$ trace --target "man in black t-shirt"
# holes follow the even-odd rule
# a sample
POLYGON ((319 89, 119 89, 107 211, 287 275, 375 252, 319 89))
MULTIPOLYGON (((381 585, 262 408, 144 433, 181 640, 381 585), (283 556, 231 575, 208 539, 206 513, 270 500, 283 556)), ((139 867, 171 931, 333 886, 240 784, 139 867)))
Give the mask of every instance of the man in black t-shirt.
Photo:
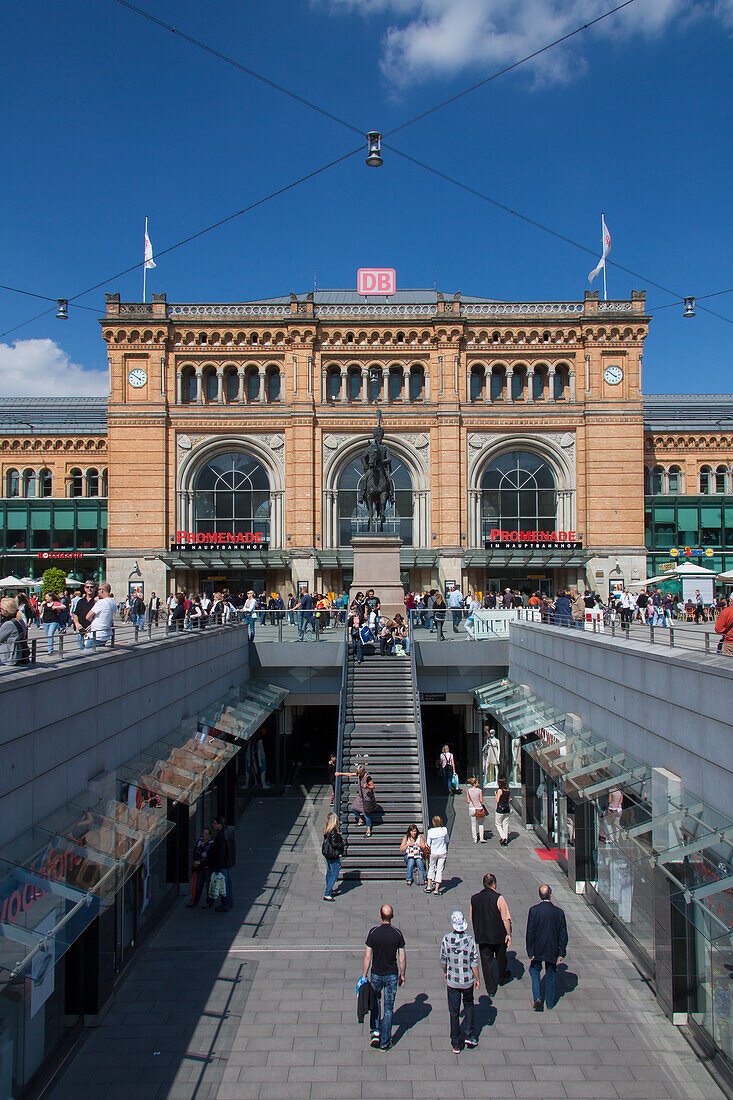
POLYGON ((365 980, 371 965, 371 983, 373 995, 370 1023, 370 1045, 385 1051, 390 1049, 394 1002, 398 986, 404 986, 406 978, 406 961, 405 940, 400 930, 392 927, 393 909, 386 903, 380 910, 381 924, 372 928, 367 936, 363 967, 363 976, 365 980), (384 990, 384 1014, 381 1016, 381 996, 384 990))
POLYGON ((373 610, 378 616, 381 608, 381 600, 375 595, 374 590, 370 588, 367 590, 365 602, 367 614, 368 616, 373 610))
POLYGON ((90 628, 90 624, 87 619, 87 615, 95 603, 96 583, 89 581, 84 583, 84 591, 82 596, 77 602, 74 609, 73 616, 74 624, 77 631, 77 644, 79 649, 83 649, 85 645, 85 641, 86 637, 92 638, 89 632, 90 628))

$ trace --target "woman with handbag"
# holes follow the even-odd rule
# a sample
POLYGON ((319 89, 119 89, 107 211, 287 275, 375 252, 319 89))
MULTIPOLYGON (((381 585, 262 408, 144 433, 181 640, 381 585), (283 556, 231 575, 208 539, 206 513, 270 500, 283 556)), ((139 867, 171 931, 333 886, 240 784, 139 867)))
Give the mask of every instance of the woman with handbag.
POLYGON ((484 821, 486 814, 486 810, 483 800, 483 791, 479 785, 478 778, 474 776, 469 779, 469 786, 466 791, 466 795, 472 836, 474 843, 485 843, 484 830, 484 821))
POLYGON ((508 846, 508 837, 509 819, 511 804, 511 796, 509 790, 508 783, 505 778, 500 778, 498 782, 498 787, 496 794, 495 827, 500 838, 500 846, 508 846))
POLYGON ((330 812, 326 818, 323 829, 322 853, 326 862, 326 879, 323 900, 329 902, 334 902, 333 889, 337 880, 340 868, 340 861, 345 849, 344 840, 340 833, 340 824, 336 813, 330 812))
POLYGON ((376 811, 377 805, 374 790, 374 783, 364 764, 358 764, 355 772, 339 773, 335 774, 349 778, 356 778, 358 782, 358 789, 350 807, 357 819, 357 825, 366 824, 366 837, 372 837, 372 814, 376 811))
POLYGON ((423 852, 426 846, 424 840, 416 824, 411 824, 408 828, 400 846, 400 851, 406 861, 406 884, 412 885, 416 869, 419 873, 417 879, 418 885, 422 885, 426 875, 426 868, 423 856, 423 852))
POLYGON ((450 795, 455 793, 453 778, 455 771, 455 759, 448 745, 446 743, 442 748, 439 759, 443 780, 445 795, 450 795))

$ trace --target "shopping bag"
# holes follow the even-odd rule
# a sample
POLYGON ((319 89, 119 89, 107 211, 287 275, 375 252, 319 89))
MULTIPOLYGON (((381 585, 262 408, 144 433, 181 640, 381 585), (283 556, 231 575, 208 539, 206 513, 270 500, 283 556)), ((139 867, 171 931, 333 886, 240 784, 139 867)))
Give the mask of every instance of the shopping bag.
POLYGON ((360 628, 360 635, 362 644, 370 644, 373 640, 372 632, 366 624, 360 628))
POLYGON ((226 895, 226 881, 222 872, 213 872, 210 879, 209 890, 209 900, 216 900, 226 895))
POLYGON ((451 785, 454 790, 457 791, 459 790, 459 780, 457 774, 455 771, 451 777, 451 785))

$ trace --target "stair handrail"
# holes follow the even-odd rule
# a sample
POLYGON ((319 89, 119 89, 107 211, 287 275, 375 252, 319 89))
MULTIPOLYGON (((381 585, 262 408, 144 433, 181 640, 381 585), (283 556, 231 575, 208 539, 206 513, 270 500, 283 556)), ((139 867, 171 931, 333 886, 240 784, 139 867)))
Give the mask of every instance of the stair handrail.
POLYGON ((419 686, 417 676, 415 645, 413 626, 414 609, 409 609, 408 616, 409 654, 410 658, 413 704, 413 718, 417 734, 420 782, 423 820, 423 828, 426 832, 430 825, 428 814, 427 786, 425 767, 425 755, 421 720, 419 686))
MULTIPOLYGON (((349 641, 349 615, 347 607, 346 619, 344 625, 344 646, 342 664, 341 686, 339 700, 338 727, 336 762, 336 775, 334 791, 334 812, 340 817, 340 811, 342 780, 338 773, 343 770, 343 751, 346 709, 345 702, 347 691, 349 641)), ((344 823, 340 821, 343 836, 345 827, 344 823)))

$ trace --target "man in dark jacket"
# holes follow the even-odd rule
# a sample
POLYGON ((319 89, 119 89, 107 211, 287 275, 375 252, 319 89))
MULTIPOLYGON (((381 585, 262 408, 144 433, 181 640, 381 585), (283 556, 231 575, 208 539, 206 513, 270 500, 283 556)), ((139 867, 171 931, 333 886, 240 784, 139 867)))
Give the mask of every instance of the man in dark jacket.
POLYGON ((504 985, 512 980, 507 970, 507 949, 511 944, 511 916, 505 899, 496 889, 496 877, 489 873, 483 877, 483 889, 471 898, 470 918, 473 925, 474 938, 478 946, 486 990, 489 997, 495 996, 497 989, 494 973, 493 960, 497 959, 498 985, 504 985))
POLYGON ((541 980, 542 963, 545 962, 545 1000, 548 1010, 555 1006, 556 986, 556 965, 567 953, 568 938, 565 913, 551 902, 551 887, 545 884, 539 887, 540 902, 529 909, 526 934, 526 947, 530 960, 530 972, 533 994, 533 1006, 535 1011, 542 1011, 541 980))
POLYGON ((225 912, 232 908, 233 902, 231 891, 231 878, 229 869, 232 865, 229 839, 224 816, 218 816, 213 823, 214 838, 209 859, 209 867, 211 872, 220 872, 224 874, 227 886, 226 895, 220 899, 219 904, 216 908, 216 912, 225 912))

